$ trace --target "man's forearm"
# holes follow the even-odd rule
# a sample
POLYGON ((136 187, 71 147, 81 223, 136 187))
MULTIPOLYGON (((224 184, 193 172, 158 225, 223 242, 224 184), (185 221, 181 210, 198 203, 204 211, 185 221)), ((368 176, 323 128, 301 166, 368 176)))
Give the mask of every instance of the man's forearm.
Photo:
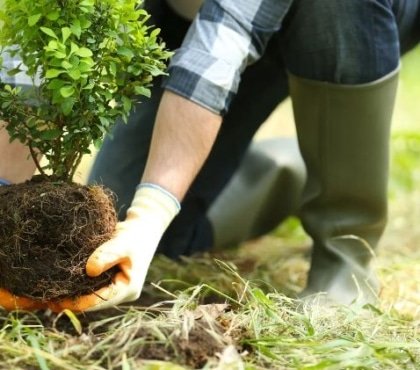
POLYGON ((30 157, 29 149, 25 146, 17 141, 9 143, 9 137, 8 133, 4 127, 4 123, 0 122, 0 178, 7 180, 13 183, 19 183, 31 178, 35 171, 35 165, 33 161, 30 157))
POLYGON ((159 185, 173 194, 177 199, 182 200, 189 187, 209 154, 217 135, 222 121, 221 117, 198 105, 167 90, 163 95, 157 116, 148 159, 142 181, 159 185))

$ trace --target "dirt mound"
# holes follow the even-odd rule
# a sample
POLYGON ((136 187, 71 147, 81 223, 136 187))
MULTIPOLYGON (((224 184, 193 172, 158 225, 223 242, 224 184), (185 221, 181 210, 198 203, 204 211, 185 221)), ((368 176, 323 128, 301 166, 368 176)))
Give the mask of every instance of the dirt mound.
POLYGON ((19 296, 24 296, 39 300, 55 300, 66 297, 74 297, 90 293, 110 283, 115 270, 110 271, 96 278, 89 278, 85 272, 86 261, 95 249, 110 238, 115 228, 117 220, 113 199, 110 193, 99 186, 88 186, 50 181, 40 181, 38 177, 26 183, 0 187, 0 286, 19 296))

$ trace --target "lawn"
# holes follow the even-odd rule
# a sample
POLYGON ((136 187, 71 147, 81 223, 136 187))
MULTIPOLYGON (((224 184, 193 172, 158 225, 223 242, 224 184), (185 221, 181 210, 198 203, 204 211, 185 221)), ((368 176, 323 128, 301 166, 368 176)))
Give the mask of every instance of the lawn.
POLYGON ((99 313, 76 316, 68 311, 56 316, 49 312, 37 313, 0 312, 0 369, 123 369, 185 369, 194 368, 219 369, 419 369, 420 357, 420 230, 417 226, 420 218, 420 191, 417 185, 420 179, 420 48, 404 58, 398 102, 393 129, 389 224, 375 259, 375 267, 382 282, 381 303, 376 306, 323 306, 317 296, 313 300, 301 301, 290 298, 304 286, 311 244, 296 219, 290 219, 270 235, 229 250, 193 258, 186 258, 179 264, 161 257, 156 258, 150 270, 144 295, 136 305, 99 313))

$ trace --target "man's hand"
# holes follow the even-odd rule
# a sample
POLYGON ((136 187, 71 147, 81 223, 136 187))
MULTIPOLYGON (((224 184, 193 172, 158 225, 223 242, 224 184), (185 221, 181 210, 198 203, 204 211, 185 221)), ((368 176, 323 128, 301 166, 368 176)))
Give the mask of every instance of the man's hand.
POLYGON ((73 299, 66 299, 59 302, 50 303, 48 307, 53 311, 57 312, 66 309, 78 312, 99 310, 109 308, 118 304, 135 300, 139 297, 151 262, 163 233, 180 209, 177 199, 160 187, 150 184, 141 184, 138 189, 131 205, 127 212, 126 220, 117 224, 115 236, 96 250, 87 261, 86 270, 89 276, 96 277, 114 266, 118 265, 121 271, 117 273, 112 284, 92 294, 73 299))

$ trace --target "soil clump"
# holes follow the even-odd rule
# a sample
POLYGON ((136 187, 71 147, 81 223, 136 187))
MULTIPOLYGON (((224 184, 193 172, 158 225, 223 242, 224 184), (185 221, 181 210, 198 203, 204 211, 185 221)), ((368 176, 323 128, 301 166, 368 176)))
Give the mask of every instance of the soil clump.
POLYGON ((96 248, 112 237, 117 221, 114 199, 109 191, 100 186, 85 186, 73 183, 57 182, 36 176, 31 180, 21 184, 0 186, 0 287, 4 288, 16 295, 28 297, 37 300, 49 301, 89 294, 110 283, 116 268, 110 270, 96 278, 91 278, 86 275, 85 268, 87 260, 96 248))

